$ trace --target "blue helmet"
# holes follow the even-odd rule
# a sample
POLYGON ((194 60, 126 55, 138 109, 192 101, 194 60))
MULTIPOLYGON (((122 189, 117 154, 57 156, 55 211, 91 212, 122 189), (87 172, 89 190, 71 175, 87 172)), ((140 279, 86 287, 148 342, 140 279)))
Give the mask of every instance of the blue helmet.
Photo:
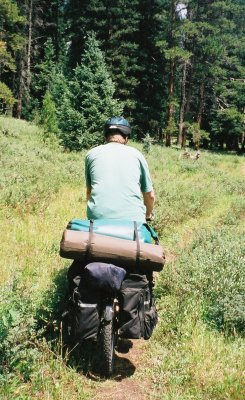
POLYGON ((125 118, 121 117, 112 117, 106 121, 104 128, 105 135, 109 135, 113 130, 117 130, 121 132, 123 135, 128 136, 131 134, 131 128, 129 123, 125 118))

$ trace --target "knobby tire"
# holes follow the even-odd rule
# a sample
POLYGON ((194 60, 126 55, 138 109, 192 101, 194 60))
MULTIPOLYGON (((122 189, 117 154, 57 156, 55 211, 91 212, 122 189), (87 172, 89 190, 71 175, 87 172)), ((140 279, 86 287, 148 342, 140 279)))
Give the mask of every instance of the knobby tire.
POLYGON ((115 340, 116 340, 113 320, 103 325, 101 332, 102 360, 101 358, 102 363, 101 368, 104 376, 108 377, 112 375, 113 371, 115 355, 115 340))

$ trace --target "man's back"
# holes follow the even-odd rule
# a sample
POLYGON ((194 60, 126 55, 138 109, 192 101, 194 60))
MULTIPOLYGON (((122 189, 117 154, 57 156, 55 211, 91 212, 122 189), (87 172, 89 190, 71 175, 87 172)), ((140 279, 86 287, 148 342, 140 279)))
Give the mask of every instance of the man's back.
POLYGON ((148 166, 142 154, 137 150, 131 147, 118 143, 110 142, 105 145, 99 146, 89 151, 86 157, 85 171, 87 187, 91 187, 91 193, 87 208, 87 217, 90 219, 110 218, 115 219, 128 219, 140 221, 145 221, 145 207, 142 200, 141 192, 150 192, 152 189, 152 184, 149 172, 148 166))

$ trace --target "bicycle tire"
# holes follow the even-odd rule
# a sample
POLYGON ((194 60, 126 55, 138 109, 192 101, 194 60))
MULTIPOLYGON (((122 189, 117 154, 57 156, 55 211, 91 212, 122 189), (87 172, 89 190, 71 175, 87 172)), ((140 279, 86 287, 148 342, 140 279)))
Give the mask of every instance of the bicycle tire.
POLYGON ((112 319, 111 321, 103 325, 101 331, 101 348, 102 352, 101 357, 101 368, 102 372, 105 377, 109 377, 112 375, 114 366, 115 356, 115 352, 116 334, 114 330, 114 324, 112 319))

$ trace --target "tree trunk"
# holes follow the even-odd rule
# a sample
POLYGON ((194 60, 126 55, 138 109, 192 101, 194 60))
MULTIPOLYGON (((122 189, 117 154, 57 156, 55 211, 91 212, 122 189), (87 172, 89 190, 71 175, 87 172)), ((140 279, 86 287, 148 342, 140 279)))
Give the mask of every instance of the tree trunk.
MULTIPOLYGON (((168 86, 169 88, 169 96, 168 101, 167 118, 166 139, 165 143, 167 147, 171 147, 171 136, 173 128, 174 118, 174 104, 173 100, 174 90, 174 78, 175 66, 175 62, 174 58, 171 58, 170 61, 169 82, 168 86)), ((170 47, 171 49, 174 45, 174 35, 173 35, 175 23, 175 19, 176 2, 172 0, 171 15, 171 24, 170 43, 170 47)))
POLYGON ((187 65, 187 61, 184 61, 183 68, 182 78, 181 89, 181 100, 179 116, 179 125, 178 140, 178 144, 182 146, 182 133, 184 125, 184 119, 186 100, 186 79, 187 65))
POLYGON ((241 140, 241 152, 244 153, 245 153, 245 133, 243 132, 241 140))
POLYGON ((197 124, 198 122, 199 127, 201 127, 203 114, 204 108, 204 82, 201 82, 199 93, 200 93, 199 104, 197 116, 197 124))
POLYGON ((21 118, 22 110, 22 103, 24 91, 24 62, 23 58, 21 58, 20 63, 19 77, 19 81, 18 96, 16 106, 16 118, 20 119, 21 118))
MULTIPOLYGON (((193 86, 193 71, 195 60, 192 58, 191 62, 187 71, 187 75, 186 82, 187 80, 188 84, 186 84, 186 98, 185 115, 187 115, 187 117, 190 112, 191 102, 193 86)), ((193 49, 192 50, 193 52, 193 49)))
POLYGON ((241 139, 241 152, 244 153, 245 151, 245 106, 244 106, 243 110, 244 120, 243 118, 244 123, 243 124, 244 128, 241 139))
POLYGON ((31 61, 32 41, 32 26, 33 6, 33 0, 30 0, 29 3, 29 7, 28 26, 28 34, 27 53, 27 78, 26 82, 27 88, 27 97, 29 100, 30 95, 31 77, 31 61))
POLYGON ((187 128, 185 125, 183 128, 182 134, 182 138, 181 147, 184 148, 186 147, 187 133, 187 128))
POLYGON ((160 143, 163 141, 163 131, 161 127, 158 127, 158 139, 160 143))
POLYGON ((171 147, 171 137, 173 125, 174 115, 174 106, 173 102, 174 86, 174 74, 175 64, 173 60, 170 60, 170 67, 169 86, 169 98, 167 114, 167 120, 166 137, 166 141, 165 143, 167 147, 171 147))

